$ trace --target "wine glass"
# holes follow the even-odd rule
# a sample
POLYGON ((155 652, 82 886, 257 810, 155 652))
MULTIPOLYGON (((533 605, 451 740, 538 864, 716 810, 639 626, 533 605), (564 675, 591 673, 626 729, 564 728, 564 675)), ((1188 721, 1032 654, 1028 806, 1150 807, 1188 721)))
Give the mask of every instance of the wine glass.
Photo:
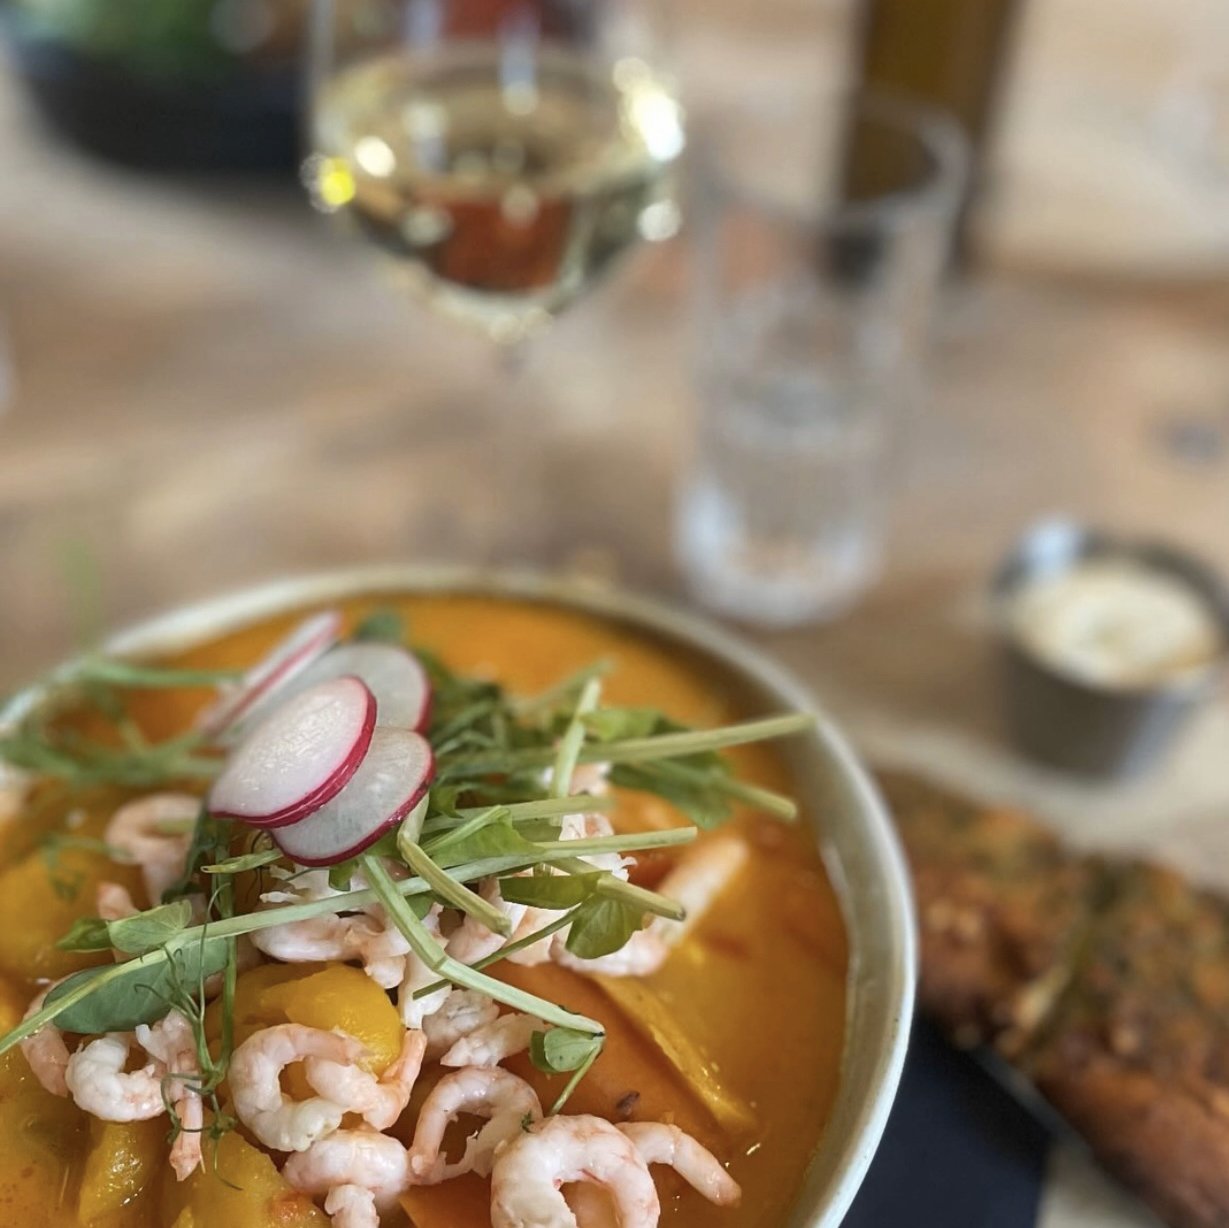
MULTIPOLYGON (((498 344, 506 367, 518 366, 523 343, 580 296, 638 241, 667 239, 679 224, 673 171, 684 144, 682 111, 661 55, 664 14, 659 0, 315 0, 310 44, 311 152, 304 177, 316 207, 339 216, 400 266, 411 289, 430 308, 480 330, 498 344)), ((493 419, 511 424, 493 454, 503 459, 505 494, 536 488, 524 471, 536 450, 528 425, 501 406, 493 419)), ((497 396, 507 396, 506 374, 497 396)))

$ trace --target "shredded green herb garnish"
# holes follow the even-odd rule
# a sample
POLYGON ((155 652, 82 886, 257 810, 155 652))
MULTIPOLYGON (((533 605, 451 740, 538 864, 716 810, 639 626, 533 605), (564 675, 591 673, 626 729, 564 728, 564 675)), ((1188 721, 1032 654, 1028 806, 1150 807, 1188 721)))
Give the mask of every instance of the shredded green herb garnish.
MULTIPOLYGON (((85 916, 58 943, 67 951, 118 951, 126 960, 71 975, 50 993, 42 1009, 0 1039, 0 1055, 49 1022, 84 1035, 127 1030, 178 1009, 192 1028, 198 1073, 172 1073, 164 1090, 174 1136, 185 1127, 176 1112, 176 1080, 184 1080, 209 1108, 206 1136, 215 1143, 233 1125, 217 1099, 233 1053, 238 938, 264 929, 379 906, 438 980, 414 993, 420 999, 449 984, 473 989, 542 1022, 530 1050, 539 1069, 569 1078, 549 1111, 559 1112, 603 1049, 603 1024, 496 979, 484 970, 509 955, 562 933, 573 956, 593 960, 620 950, 651 917, 682 920, 682 906, 588 859, 681 846, 728 818, 739 801, 786 819, 796 813, 791 799, 735 778, 722 749, 795 733, 812 724, 806 715, 774 716, 713 730, 687 730, 652 709, 603 706, 601 698, 607 663, 596 663, 537 696, 511 697, 492 681, 458 676, 430 652, 417 651, 433 687, 429 736, 436 762, 429 795, 411 817, 362 854, 328 868, 332 894, 238 912, 235 876, 274 874, 291 890, 297 875, 266 833, 235 845, 235 827, 202 811, 194 824, 183 876, 151 908, 117 921, 85 916), (689 822, 664 830, 562 838, 567 817, 608 811, 615 799, 573 792, 579 766, 598 763, 615 787, 652 792, 672 803, 689 822), (422 919, 435 904, 460 911, 508 940, 471 966, 451 958, 422 919), (501 901, 549 913, 531 933, 515 936, 501 901), (205 1034, 206 985, 220 998, 221 1041, 211 1050, 205 1034)), ((234 671, 182 670, 90 654, 55 679, 45 699, 0 739, 0 759, 38 775, 55 778, 72 790, 98 784, 136 790, 207 783, 225 760, 200 732, 150 742, 129 714, 129 694, 135 690, 198 688, 230 683, 234 671), (104 732, 85 738, 74 719, 85 707, 104 732)), ((61 851, 74 848, 123 859, 101 842, 58 833, 43 845, 43 856, 58 891, 80 890, 63 865, 61 851)), ((359 624, 355 639, 406 644, 405 621, 394 611, 376 610, 359 624)))

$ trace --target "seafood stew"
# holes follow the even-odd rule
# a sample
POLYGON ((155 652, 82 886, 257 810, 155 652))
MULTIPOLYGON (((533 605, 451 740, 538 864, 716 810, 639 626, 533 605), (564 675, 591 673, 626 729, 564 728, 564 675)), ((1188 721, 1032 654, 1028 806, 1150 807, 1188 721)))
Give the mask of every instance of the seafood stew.
POLYGON ((793 1203, 835 1097, 844 1036, 846 945, 841 916, 807 827, 789 822, 789 779, 766 740, 803 727, 791 716, 749 720, 736 687, 705 661, 616 623, 546 604, 480 597, 411 596, 268 621, 147 668, 86 658, 67 705, 9 732, 0 748, 20 770, 7 794, 13 816, 0 832, 0 955, 7 1048, 0 1058, 0 1121, 12 1145, 0 1159, 0 1207, 38 1223, 120 1226, 417 1224, 419 1228, 570 1224, 778 1225, 793 1203))

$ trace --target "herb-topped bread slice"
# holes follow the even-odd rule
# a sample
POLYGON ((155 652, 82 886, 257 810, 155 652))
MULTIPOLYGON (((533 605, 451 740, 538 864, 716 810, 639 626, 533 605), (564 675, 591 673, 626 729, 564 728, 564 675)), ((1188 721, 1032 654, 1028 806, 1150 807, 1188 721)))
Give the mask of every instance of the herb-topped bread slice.
POLYGON ((1097 896, 1097 874, 1090 864, 1067 853, 1051 833, 1030 819, 1007 810, 983 808, 911 776, 882 772, 878 778, 900 830, 913 873, 922 949, 921 1005, 962 1048, 992 1043, 1008 1056, 1020 1051, 1049 1013, 1051 1004, 1067 982, 1097 896))
POLYGON ((1109 861, 1071 853, 1040 824, 1022 815, 977 805, 916 778, 886 773, 880 777, 913 867, 922 940, 921 1005, 961 1046, 994 1043, 1085 1138, 1101 1162, 1175 1228, 1229 1227, 1229 901, 1192 887, 1174 872, 1139 861, 1109 861))
POLYGON ((1176 873, 1141 863, 1105 866, 1108 902, 1099 914, 1076 976, 1046 1028, 1044 1040, 1029 1058, 1026 1069, 1042 1093, 1089 1141, 1100 1160, 1135 1189, 1171 1224, 1191 1228, 1229 1224, 1229 902, 1191 887, 1176 873))

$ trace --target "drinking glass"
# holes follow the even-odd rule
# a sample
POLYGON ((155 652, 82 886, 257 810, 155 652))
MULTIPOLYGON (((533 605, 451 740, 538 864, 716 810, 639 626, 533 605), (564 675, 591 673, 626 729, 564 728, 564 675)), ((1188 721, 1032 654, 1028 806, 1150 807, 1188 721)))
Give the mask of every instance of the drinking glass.
POLYGON ((506 402, 522 342, 589 289, 636 243, 672 236, 679 222, 672 171, 684 145, 682 115, 672 78, 661 62, 663 14, 660 0, 315 0, 309 62, 312 151, 304 177, 316 207, 339 216, 401 268, 406 284, 430 308, 478 329, 500 346, 503 369, 492 391, 491 419, 499 434, 488 451, 497 488, 488 499, 506 524, 525 521, 526 512, 509 506, 539 485, 531 470, 541 442, 506 402))
POLYGON ((956 126, 940 114, 897 100, 856 95, 823 108, 822 123, 799 123, 796 115, 753 107, 709 125, 701 141, 693 214, 696 231, 697 417, 692 453, 677 500, 675 535, 679 560, 695 595, 718 611, 757 624, 779 626, 832 616, 853 601, 880 569, 894 443, 909 396, 918 387, 927 321, 948 253, 965 172, 965 145, 956 126))

